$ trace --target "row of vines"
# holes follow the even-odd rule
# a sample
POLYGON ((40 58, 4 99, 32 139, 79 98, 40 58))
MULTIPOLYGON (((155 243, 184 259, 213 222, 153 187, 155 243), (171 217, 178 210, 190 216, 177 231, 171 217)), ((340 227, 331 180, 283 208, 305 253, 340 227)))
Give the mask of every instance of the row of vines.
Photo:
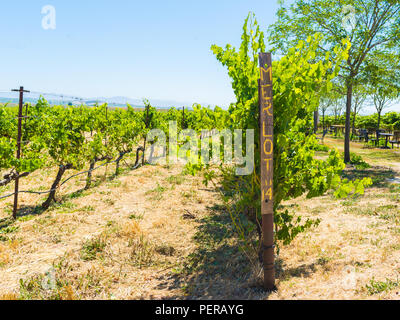
POLYGON ((199 105, 194 105, 192 110, 183 111, 172 108, 168 110, 158 110, 145 101, 146 106, 145 110, 136 110, 130 106, 126 108, 110 109, 105 105, 90 107, 83 106, 77 107, 51 106, 42 98, 34 105, 26 105, 26 113, 23 120, 23 133, 21 147, 22 155, 21 159, 16 159, 18 118, 16 107, 0 106, 0 172, 3 176, 0 180, 0 187, 4 187, 11 183, 17 178, 25 177, 38 170, 57 166, 58 171, 47 198, 42 207, 46 210, 55 199, 57 189, 66 173, 70 170, 76 171, 87 170, 87 177, 86 188, 90 188, 92 172, 95 167, 112 161, 116 163, 116 176, 120 170, 120 163, 126 155, 136 152, 136 162, 134 168, 138 166, 140 152, 144 153, 145 139, 150 130, 157 128, 168 134, 168 126, 170 121, 176 121, 178 132, 186 128, 191 128, 195 130, 221 128, 227 124, 229 117, 228 112, 217 107, 213 110, 199 105))
MULTIPOLYGON (((380 128, 390 131, 396 130, 400 130, 400 112, 396 112, 388 112, 381 116, 380 123, 380 128)), ((376 113, 371 115, 357 115, 354 122, 355 124, 355 128, 370 129, 378 129, 378 114, 376 113)), ((324 122, 325 126, 338 125, 345 125, 345 115, 338 116, 334 116, 330 115, 324 117, 324 122)), ((354 117, 354 113, 352 113, 352 122, 354 117)), ((320 124, 322 127, 322 118, 320 124)))

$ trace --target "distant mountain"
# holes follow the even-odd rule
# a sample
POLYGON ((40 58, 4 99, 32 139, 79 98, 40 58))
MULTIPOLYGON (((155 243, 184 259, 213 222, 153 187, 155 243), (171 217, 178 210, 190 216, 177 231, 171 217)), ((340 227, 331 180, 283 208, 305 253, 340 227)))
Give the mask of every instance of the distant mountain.
MULTIPOLYGON (((89 98, 87 101, 103 103, 105 102, 111 104, 126 105, 127 103, 131 105, 140 106, 144 107, 143 100, 139 99, 134 99, 122 96, 113 97, 107 98, 103 97, 89 98)), ((179 102, 172 100, 149 99, 148 99, 151 105, 160 108, 172 108, 170 107, 180 108, 184 106, 191 107, 193 103, 183 102, 179 102)))
MULTIPOLYGON (((125 107, 127 103, 134 107, 144 107, 144 102, 140 99, 135 99, 123 96, 107 97, 101 97, 83 98, 58 94, 46 94, 44 96, 47 101, 52 104, 70 104, 76 105, 83 104, 90 105, 107 103, 111 106, 120 107, 125 107)), ((149 100, 152 106, 159 108, 169 108, 173 107, 181 109, 184 106, 189 109, 192 107, 193 103, 187 102, 180 102, 172 100, 150 99, 149 100)), ((0 92, 0 103, 4 103, 8 102, 13 103, 18 103, 18 93, 16 92, 4 93, 0 92)), ((39 99, 41 93, 26 93, 24 96, 24 101, 34 103, 39 99)), ((203 103, 202 105, 207 106, 208 104, 203 103)))

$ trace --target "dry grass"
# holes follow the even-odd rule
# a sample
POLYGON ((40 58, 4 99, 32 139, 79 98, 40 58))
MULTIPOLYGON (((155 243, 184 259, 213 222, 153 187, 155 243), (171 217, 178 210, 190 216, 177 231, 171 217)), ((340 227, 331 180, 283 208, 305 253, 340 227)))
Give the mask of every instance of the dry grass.
MULTIPOLYGON (((185 176, 185 183, 177 184, 170 177, 179 177, 182 167, 174 168, 146 166, 134 171, 127 171, 114 180, 104 179, 105 170, 95 174, 94 187, 87 191, 78 191, 85 185, 84 177, 76 179, 67 185, 60 193, 62 201, 44 212, 31 205, 42 203, 38 196, 26 195, 21 197, 21 208, 17 222, 10 224, 0 244, 0 294, 4 297, 18 297, 26 299, 133 299, 171 296, 181 291, 180 286, 174 290, 163 290, 160 285, 168 275, 170 271, 178 265, 195 249, 196 245, 192 240, 198 225, 198 221, 181 219, 187 210, 194 211, 200 216, 208 213, 206 206, 181 201, 180 193, 203 187, 200 179, 185 176), (44 290, 42 285, 48 271, 53 269, 60 286, 51 290, 44 290), (153 197, 159 193, 164 199, 153 197), (24 281, 24 285, 20 285, 20 279, 24 281)), ((51 182, 54 172, 50 172, 45 178, 36 173, 23 181, 23 187, 31 186, 35 190, 45 189, 51 182)), ((1 202, 0 218, 5 220, 10 213, 11 200, 1 202)), ((198 191, 201 197, 212 203, 218 200, 215 194, 205 191, 198 191)), ((114 170, 108 168, 108 174, 114 170)))
MULTIPOLYGON (((44 199, 33 195, 22 195, 18 221, 13 224, 9 219, 12 199, 1 201, 0 218, 0 299, 195 299, 398 299, 400 290, 400 190, 398 185, 388 183, 388 178, 399 177, 400 169, 396 151, 386 160, 384 150, 363 149, 356 144, 352 151, 359 152, 373 167, 363 171, 347 170, 347 176, 372 176, 375 185, 368 189, 364 197, 352 199, 336 200, 330 194, 314 199, 301 198, 284 203, 290 211, 302 216, 322 219, 319 226, 299 236, 291 245, 282 247, 277 262, 277 292, 267 295, 261 288, 261 270, 259 265, 251 265, 245 256, 238 250, 239 242, 231 226, 229 216, 222 206, 217 191, 203 187, 201 177, 182 176, 181 167, 157 166, 146 166, 134 171, 126 171, 114 180, 109 178, 115 168, 105 168, 94 175, 93 187, 86 191, 80 191, 85 184, 85 177, 75 178, 61 190, 62 201, 44 212, 36 207, 44 199)), ((45 190, 51 183, 55 170, 35 173, 22 181, 22 189, 45 190)), ((328 138, 326 143, 340 147, 339 141, 328 138)), ((12 189, 1 188, 1 194, 12 189)))
MULTIPOLYGON (((362 171, 351 170, 347 171, 347 176, 370 176, 374 182, 374 186, 368 189, 364 197, 339 201, 328 195, 311 200, 301 199, 287 202, 286 205, 294 204, 296 213, 306 217, 319 217, 322 221, 318 228, 301 235, 289 246, 281 248, 280 260, 282 264, 279 276, 279 291, 269 296, 270 299, 399 299, 398 278, 400 274, 400 248, 398 244, 400 239, 400 185, 390 184, 388 179, 400 176, 400 162, 390 160, 399 156, 394 150, 363 149, 362 144, 352 143, 352 151, 363 156, 364 160, 374 166, 370 169, 362 171)), ((327 145, 342 148, 342 141, 327 139, 327 145)))

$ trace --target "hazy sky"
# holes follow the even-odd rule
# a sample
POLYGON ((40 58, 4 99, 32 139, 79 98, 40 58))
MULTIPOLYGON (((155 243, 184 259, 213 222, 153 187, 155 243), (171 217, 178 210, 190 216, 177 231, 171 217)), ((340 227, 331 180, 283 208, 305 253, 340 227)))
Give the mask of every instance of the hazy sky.
POLYGON ((264 29, 273 22, 277 6, 277 0, 204 0, 198 1, 184 0, 142 1, 122 0, 46 1, 25 0, 21 1, 1 1, 0 8, 2 15, 0 22, 0 34, 2 40, 0 90, 23 85, 32 91, 54 92, 86 97, 99 96, 126 96, 134 98, 148 98, 227 105, 235 100, 226 71, 215 58, 209 48, 213 44, 224 45, 228 43, 239 46, 243 22, 249 11, 255 12, 258 20, 264 29), (42 8, 46 5, 53 5, 56 10, 56 30, 46 30, 42 29, 42 8))
POLYGON ((104 96, 108 97, 119 96, 172 100, 189 103, 199 102, 226 106, 235 100, 227 72, 214 57, 210 49, 211 44, 224 45, 228 43, 239 47, 243 22, 249 11, 253 11, 264 31, 275 19, 277 0, 165 0, 161 1, 111 0, 53 0, 1 1, 0 35, 2 42, 0 53, 0 91, 23 85, 32 91, 51 92, 87 97, 104 96), (42 8, 46 5, 52 5, 56 10, 56 30, 46 30, 42 29, 42 8))

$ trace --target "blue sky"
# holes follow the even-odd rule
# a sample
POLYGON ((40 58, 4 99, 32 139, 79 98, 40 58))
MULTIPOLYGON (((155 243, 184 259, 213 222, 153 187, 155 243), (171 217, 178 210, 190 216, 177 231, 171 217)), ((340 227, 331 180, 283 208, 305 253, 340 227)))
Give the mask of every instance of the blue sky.
POLYGON ((211 44, 224 45, 228 43, 239 46, 242 24, 249 11, 253 11, 264 30, 273 21, 278 4, 276 0, 256 0, 148 1, 124 0, 46 1, 26 0, 22 1, 1 1, 0 8, 2 15, 0 22, 0 32, 3 49, 0 53, 1 69, 0 90, 23 85, 32 91, 55 92, 85 97, 102 96, 125 96, 135 98, 148 98, 172 100, 191 103, 196 102, 225 105, 235 100, 227 72, 214 57, 210 49, 211 44), (56 30, 43 30, 41 9, 44 5, 53 5, 56 10, 56 30))
MULTIPOLYGON (((228 43, 239 47, 243 22, 249 11, 254 12, 264 32, 268 25, 275 21, 275 14, 278 7, 277 0, 203 0, 199 1, 185 0, 144 1, 130 0, 68 0, 21 0, 17 1, 1 1, 0 8, 2 15, 0 21, 0 33, 2 44, 0 52, 0 91, 22 85, 33 91, 59 93, 83 97, 108 97, 119 96, 180 101, 189 104, 196 102, 226 106, 235 100, 227 72, 214 57, 210 49, 211 44, 224 45, 228 43), (42 8, 47 4, 56 8, 56 30, 46 30, 42 29, 42 8)), ((372 108, 366 108, 367 114, 372 108)))

